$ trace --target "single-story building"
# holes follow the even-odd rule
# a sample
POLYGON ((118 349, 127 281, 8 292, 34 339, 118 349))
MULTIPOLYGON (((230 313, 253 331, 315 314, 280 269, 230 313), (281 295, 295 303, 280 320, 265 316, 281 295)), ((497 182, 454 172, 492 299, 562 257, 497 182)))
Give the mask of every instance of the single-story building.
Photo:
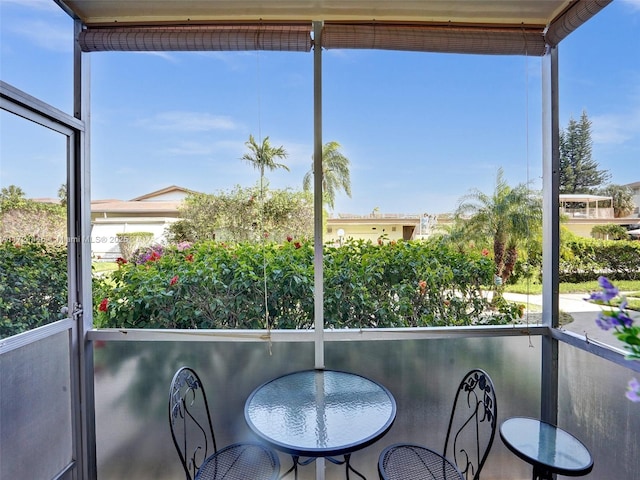
MULTIPOLYGON (((126 201, 118 200, 96 200, 91 202, 92 234, 91 242, 93 255, 97 259, 114 260, 121 255, 118 233, 149 232, 154 235, 154 242, 164 243, 166 228, 179 218, 179 206, 188 195, 195 192, 186 188, 173 185, 126 201)), ((369 215, 338 214, 327 219, 324 241, 338 244, 351 238, 375 241, 382 237, 386 240, 408 240, 426 238, 443 225, 451 223, 451 217, 447 214, 414 213, 416 214, 384 213, 374 211, 369 215)), ((565 224, 574 234, 590 238, 593 226, 613 223, 624 225, 638 223, 634 218, 614 218, 612 197, 592 195, 572 195, 564 194, 559 196, 561 210, 569 218, 565 224), (608 201, 608 206, 601 205, 608 201)), ((640 182, 635 182, 636 189, 640 198, 640 182)), ((640 204, 640 199, 636 199, 636 205, 640 204)))
POLYGON ((179 207, 186 196, 193 191, 177 186, 171 186, 166 188, 137 197, 128 201, 114 200, 97 200, 91 202, 91 220, 92 224, 91 245, 94 259, 113 260, 121 256, 119 233, 144 232, 151 232, 154 236, 154 242, 163 243, 165 238, 165 229, 179 218, 179 207))

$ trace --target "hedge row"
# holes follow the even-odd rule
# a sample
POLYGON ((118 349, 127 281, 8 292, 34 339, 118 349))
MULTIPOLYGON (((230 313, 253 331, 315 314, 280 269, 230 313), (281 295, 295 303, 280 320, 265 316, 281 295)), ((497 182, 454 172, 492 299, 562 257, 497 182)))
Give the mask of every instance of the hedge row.
POLYGON ((581 238, 576 238, 571 240, 563 242, 560 259, 560 282, 576 283, 593 280, 601 275, 605 275, 612 280, 640 280, 640 241, 628 241, 600 240, 581 238))
MULTIPOLYGON (((130 262, 121 261, 119 269, 109 276, 96 277, 93 284, 95 325, 99 327, 205 328, 309 328, 313 326, 314 291, 313 246, 305 241, 288 241, 281 244, 238 244, 232 246, 214 242, 152 249, 136 253, 130 262)), ((508 323, 517 317, 517 307, 503 303, 501 311, 495 312, 480 292, 491 285, 493 264, 490 258, 474 252, 463 253, 449 245, 436 242, 385 242, 381 245, 360 241, 351 241, 341 247, 324 247, 324 326, 339 328, 463 325, 483 323, 508 323)), ((36 242, 17 243, 6 240, 0 244, 0 337, 7 337, 65 317, 60 311, 67 303, 67 248, 36 242)), ((640 242, 575 239, 562 243, 560 281, 565 282, 589 281, 603 274, 614 280, 640 280, 640 242)))
POLYGON ((67 253, 66 246, 54 245, 37 242, 17 243, 7 241, 0 243, 0 338, 11 336, 66 317, 61 311, 67 304, 67 253))
MULTIPOLYGON (((314 319, 314 292, 313 245, 305 241, 290 241, 282 244, 238 244, 231 246, 214 242, 201 243, 187 248, 168 248, 149 256, 145 263, 120 262, 120 268, 110 276, 94 284, 95 324, 99 327, 170 328, 312 328, 314 319)), ((324 253, 324 319, 326 327, 345 328, 451 325, 468 325, 483 322, 507 322, 513 319, 508 315, 495 314, 482 294, 482 286, 490 284, 493 277, 493 262, 480 254, 464 254, 445 244, 418 242, 388 242, 382 245, 361 241, 351 241, 341 247, 326 247, 324 253)))

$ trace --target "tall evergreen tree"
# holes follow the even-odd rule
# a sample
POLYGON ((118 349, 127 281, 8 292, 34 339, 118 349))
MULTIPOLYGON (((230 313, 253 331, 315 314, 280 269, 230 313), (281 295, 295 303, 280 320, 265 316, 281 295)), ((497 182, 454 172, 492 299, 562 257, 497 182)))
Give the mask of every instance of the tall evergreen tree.
POLYGON ((587 194, 592 193, 610 179, 609 171, 599 169, 599 165, 592 157, 591 122, 584 110, 579 121, 570 118, 567 129, 560 132, 559 188, 561 193, 568 194, 587 194))

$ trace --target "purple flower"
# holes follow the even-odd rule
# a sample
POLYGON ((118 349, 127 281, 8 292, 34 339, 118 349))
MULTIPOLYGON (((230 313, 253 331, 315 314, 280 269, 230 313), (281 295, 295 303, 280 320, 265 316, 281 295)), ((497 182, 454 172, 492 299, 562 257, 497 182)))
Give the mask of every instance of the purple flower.
MULTIPOLYGON (((620 303, 616 309, 610 301, 619 295, 618 290, 606 277, 602 276, 597 279, 603 292, 592 293, 588 299, 599 303, 603 303, 609 306, 608 310, 600 311, 595 322, 601 329, 606 330, 614 329, 614 335, 620 340, 626 343, 631 352, 627 358, 630 359, 640 360, 640 353, 638 329, 633 326, 634 320, 627 314, 627 307, 628 303, 625 297, 621 296, 620 303)), ((633 402, 640 402, 640 382, 634 377, 628 384, 628 388, 626 394, 627 399, 633 402)))
POLYGON ((621 309, 617 316, 617 320, 620 326, 626 327, 630 327, 633 325, 634 321, 621 309))
POLYGON ((630 401, 635 402, 640 402, 640 382, 635 378, 634 378, 628 382, 628 390, 626 396, 630 401))
POLYGON ((619 291, 606 277, 602 276, 598 277, 598 282, 603 291, 594 292, 585 300, 590 301, 594 301, 598 302, 607 303, 618 295, 619 291))
POLYGON ((609 316, 602 312, 599 312, 596 320, 596 324, 603 330, 607 331, 611 329, 612 328, 614 328, 613 317, 609 316))
POLYGON ((597 279, 599 284, 603 290, 603 295, 608 298, 604 301, 609 301, 618 295, 619 291, 606 277, 601 276, 597 279))

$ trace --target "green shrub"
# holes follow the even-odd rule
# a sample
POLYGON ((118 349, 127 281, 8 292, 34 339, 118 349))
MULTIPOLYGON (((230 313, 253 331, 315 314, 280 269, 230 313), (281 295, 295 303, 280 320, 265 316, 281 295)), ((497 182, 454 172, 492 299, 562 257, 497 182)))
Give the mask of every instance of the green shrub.
POLYGON ((607 224, 603 225, 597 225, 592 228, 591 233, 592 237, 600 239, 615 240, 628 240, 629 236, 626 229, 622 226, 617 224, 607 224))
MULTIPOLYGON (((108 278, 96 279, 94 289, 96 327, 192 328, 311 328, 313 324, 314 296, 313 245, 306 241, 287 241, 282 244, 268 243, 264 245, 245 243, 230 245, 207 241, 187 248, 170 248, 142 263, 125 263, 108 278)), ((341 328, 447 325, 467 325, 484 321, 489 306, 480 288, 492 281, 493 263, 482 255, 464 254, 444 244, 421 242, 388 242, 382 246, 362 241, 350 241, 341 247, 325 247, 324 256, 324 318, 326 327, 341 328)))
POLYGON ((620 240, 616 241, 610 240, 601 240, 581 238, 577 237, 564 242, 560 260, 560 281, 574 283, 592 280, 601 275, 605 275, 612 280, 640 280, 640 242, 620 240))
POLYGON ((8 337, 66 317, 61 312, 62 307, 67 306, 67 253, 66 246, 54 245, 38 242, 14 243, 10 241, 0 242, 0 338, 8 337))

